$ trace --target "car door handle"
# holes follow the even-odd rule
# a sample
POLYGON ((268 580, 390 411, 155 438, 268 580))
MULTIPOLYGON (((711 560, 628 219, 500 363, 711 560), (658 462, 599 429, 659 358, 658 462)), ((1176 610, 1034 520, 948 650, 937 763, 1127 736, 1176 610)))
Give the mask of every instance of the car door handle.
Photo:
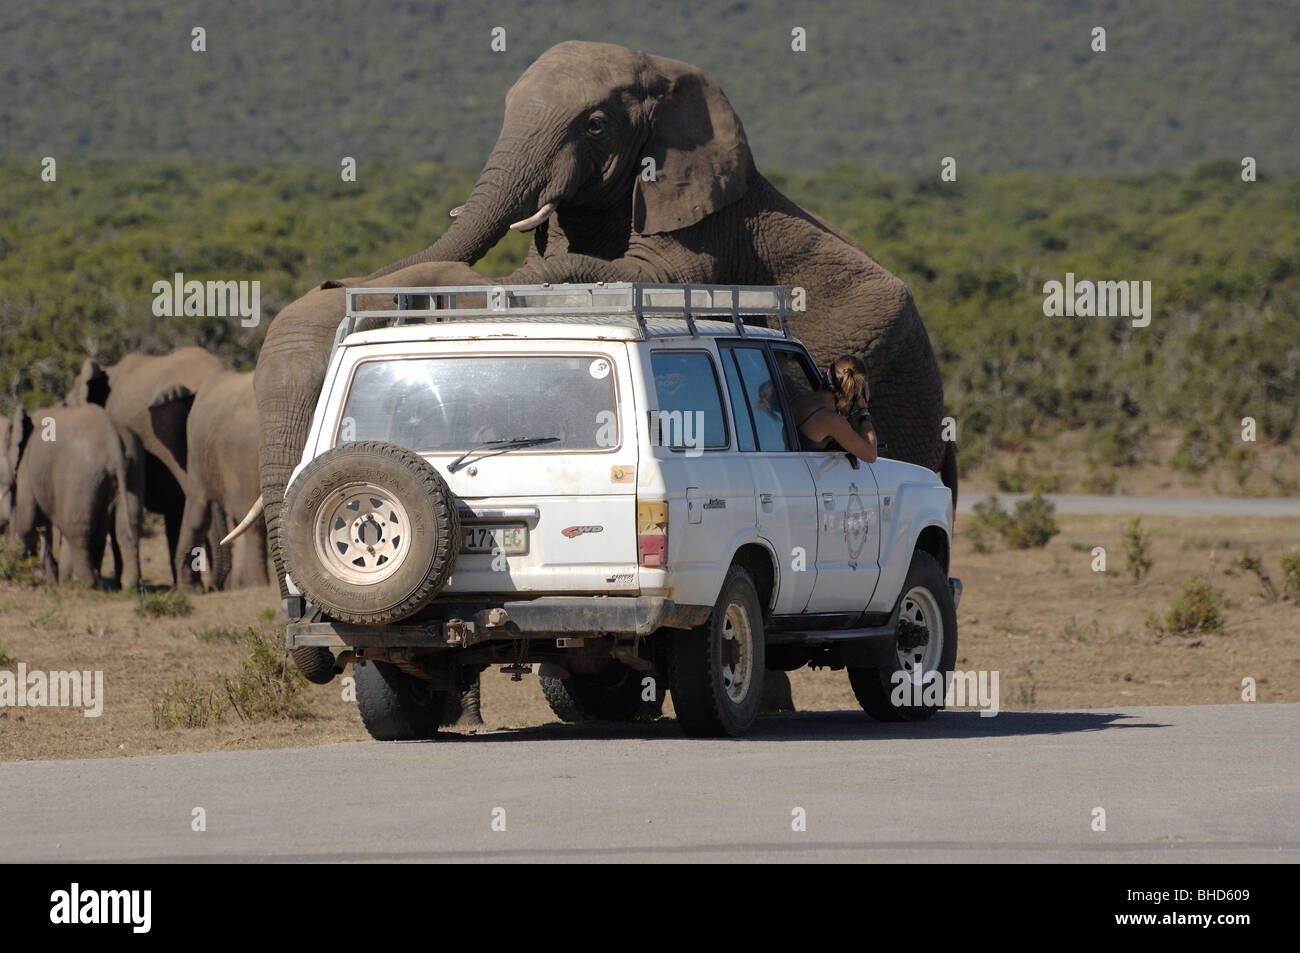
POLYGON ((759 498, 762 505, 771 505, 773 501, 773 496, 769 493, 760 493, 759 498))
POLYGON ((823 493, 823 501, 824 505, 829 506, 833 505, 833 494, 829 493, 823 493))

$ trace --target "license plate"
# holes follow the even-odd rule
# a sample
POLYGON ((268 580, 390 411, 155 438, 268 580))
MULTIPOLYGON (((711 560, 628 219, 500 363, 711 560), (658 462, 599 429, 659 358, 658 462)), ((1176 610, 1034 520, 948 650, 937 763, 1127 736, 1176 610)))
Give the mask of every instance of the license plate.
POLYGON ((521 554, 527 552, 527 526, 523 524, 463 525, 460 552, 473 554, 477 553, 488 554, 499 552, 506 554, 521 554))

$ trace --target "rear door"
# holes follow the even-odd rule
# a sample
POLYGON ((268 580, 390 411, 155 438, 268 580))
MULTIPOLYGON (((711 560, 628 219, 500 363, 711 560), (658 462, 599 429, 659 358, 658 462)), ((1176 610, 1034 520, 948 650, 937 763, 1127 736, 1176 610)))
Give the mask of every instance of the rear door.
MULTIPOLYGON (((859 612, 865 609, 873 594, 879 579, 880 518, 877 485, 870 465, 855 458, 856 468, 844 450, 801 451, 810 470, 816 493, 817 545, 816 578, 808 608, 810 612, 859 612)), ((805 351, 788 345, 772 345, 771 350, 781 375, 787 398, 792 401, 818 387, 817 373, 805 351)))
POLYGON ((352 370, 347 398, 332 435, 335 444, 349 440, 385 440, 416 450, 438 470, 460 501, 463 538, 449 593, 495 592, 636 591, 637 577, 635 476, 638 458, 633 404, 624 343, 607 341, 533 342, 523 349, 518 342, 448 341, 438 343, 437 355, 403 353, 403 345, 370 347, 352 370), (498 452, 489 442, 523 438, 550 438, 537 446, 498 452))
POLYGON ((760 535, 772 546, 780 565, 774 613, 790 614, 804 611, 814 588, 817 552, 816 509, 813 478, 801 454, 790 422, 783 416, 780 392, 768 354, 762 344, 728 344, 719 346, 730 394, 739 448, 752 476, 754 491, 754 519, 760 535))

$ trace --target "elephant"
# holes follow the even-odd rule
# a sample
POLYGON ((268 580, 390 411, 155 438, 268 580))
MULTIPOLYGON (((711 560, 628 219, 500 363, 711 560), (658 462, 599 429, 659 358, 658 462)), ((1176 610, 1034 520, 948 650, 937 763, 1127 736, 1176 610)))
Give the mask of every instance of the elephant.
MULTIPOLYGON (((5 449, 0 464, 0 531, 7 527, 28 553, 36 553, 38 540, 42 543, 42 562, 47 583, 77 581, 93 586, 103 582, 100 574, 106 539, 113 537, 114 584, 133 589, 140 585, 139 534, 140 515, 139 474, 131 472, 132 456, 124 447, 122 435, 103 408, 94 405, 75 408, 57 407, 28 412, 20 405, 0 426, 0 443, 5 449)), ((133 461, 142 459, 137 449, 133 461)))
POLYGON ((158 395, 170 387, 183 387, 195 395, 212 376, 231 369, 223 360, 193 345, 164 356, 130 354, 114 365, 103 369, 94 359, 87 359, 64 402, 67 406, 102 404, 117 427, 137 437, 143 452, 144 508, 164 516, 169 560, 175 573, 177 547, 185 507, 184 488, 186 481, 186 422, 192 401, 178 400, 159 407, 152 406, 158 395))
MULTIPOLYGON (((260 438, 252 372, 221 371, 207 378, 196 396, 185 384, 174 384, 155 397, 150 409, 154 415, 170 415, 172 404, 188 405, 183 516, 172 568, 179 588, 192 589, 199 585, 199 574, 195 567, 194 551, 205 544, 206 540, 226 535, 259 496, 258 449, 260 438)), ((242 588, 269 584, 264 524, 257 524, 233 541, 228 573, 213 573, 213 588, 242 588)), ((225 569, 226 560, 217 561, 215 553, 207 553, 211 566, 225 569)))
POLYGON ((931 343, 907 285, 884 268, 856 240, 789 200, 756 170, 741 122, 720 88, 701 71, 685 63, 602 43, 564 42, 541 54, 508 92, 502 132, 472 192, 447 232, 426 250, 371 274, 380 279, 413 265, 440 261, 474 263, 510 230, 533 230, 535 240, 522 267, 508 277, 474 279, 485 284, 620 281, 782 285, 802 289, 806 310, 791 313, 791 328, 823 366, 846 352, 861 357, 867 366, 875 427, 890 456, 937 470, 957 497, 956 446, 943 439, 943 383, 931 343))
POLYGON ((503 130, 470 196, 445 234, 425 250, 364 277, 326 281, 281 311, 270 326, 257 363, 256 389, 263 434, 260 459, 263 514, 278 578, 284 580, 278 539, 285 483, 302 450, 337 325, 344 315, 343 287, 356 285, 473 284, 618 281, 778 284, 803 289, 807 308, 791 314, 792 330, 822 363, 846 352, 860 355, 868 369, 874 424, 890 456, 938 470, 956 498, 955 446, 942 439, 943 385, 933 348, 906 284, 885 269, 855 240, 789 200, 756 170, 740 120, 721 91, 704 73, 688 64, 608 44, 567 41, 551 48, 526 70, 507 95, 503 130), (532 246, 522 267, 509 276, 489 279, 468 269, 511 229, 535 231, 532 246))

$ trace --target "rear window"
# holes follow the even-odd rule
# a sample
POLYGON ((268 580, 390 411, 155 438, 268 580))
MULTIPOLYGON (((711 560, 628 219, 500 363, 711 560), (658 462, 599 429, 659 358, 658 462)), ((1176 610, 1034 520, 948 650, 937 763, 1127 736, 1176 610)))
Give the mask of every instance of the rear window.
POLYGON ((351 440, 382 440, 423 452, 463 451, 491 441, 549 437, 559 438, 538 450, 591 450, 615 448, 620 442, 612 360, 605 354, 569 355, 489 355, 365 361, 356 367, 335 443, 351 440))

